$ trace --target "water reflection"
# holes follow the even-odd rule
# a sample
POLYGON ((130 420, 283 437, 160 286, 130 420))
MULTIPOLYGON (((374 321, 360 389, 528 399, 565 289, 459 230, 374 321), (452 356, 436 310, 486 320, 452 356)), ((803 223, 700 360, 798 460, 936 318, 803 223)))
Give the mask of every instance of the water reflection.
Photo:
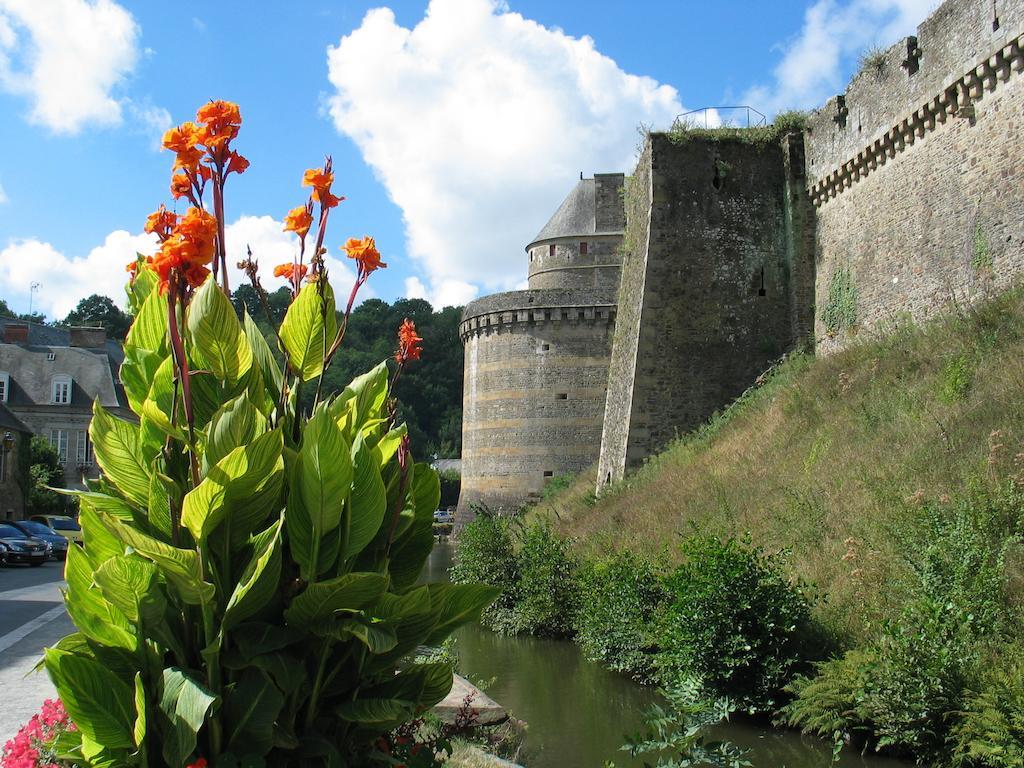
MULTIPOLYGON (((613 760, 621 768, 640 768, 644 763, 619 750, 626 733, 635 733, 642 726, 642 715, 658 697, 654 691, 584 659, 575 644, 528 637, 506 637, 472 625, 456 633, 461 673, 474 680, 492 680, 486 693, 527 724, 527 762, 530 768, 600 768, 606 760, 613 760)), ((793 732, 777 730, 759 722, 735 721, 717 728, 716 734, 752 751, 749 758, 757 768, 824 768, 831 765, 831 746, 793 732)), ((453 551, 451 544, 436 545, 424 575, 427 581, 446 581, 453 551)), ((852 751, 845 751, 837 765, 841 768, 906 768, 902 762, 862 756, 852 751)))

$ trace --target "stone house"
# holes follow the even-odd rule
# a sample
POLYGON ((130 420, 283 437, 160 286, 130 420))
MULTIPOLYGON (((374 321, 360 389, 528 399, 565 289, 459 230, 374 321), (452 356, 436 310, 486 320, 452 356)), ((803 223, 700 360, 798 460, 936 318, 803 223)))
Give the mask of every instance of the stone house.
POLYGON ((135 420, 118 377, 123 352, 119 342, 107 339, 103 328, 57 328, 0 317, 0 402, 34 434, 49 440, 57 451, 63 464, 66 487, 84 489, 84 479, 99 476, 88 431, 94 399, 118 416, 135 420))
POLYGON ((0 519, 22 519, 25 515, 25 496, 28 482, 27 459, 30 450, 31 430, 6 407, 0 403, 0 519))

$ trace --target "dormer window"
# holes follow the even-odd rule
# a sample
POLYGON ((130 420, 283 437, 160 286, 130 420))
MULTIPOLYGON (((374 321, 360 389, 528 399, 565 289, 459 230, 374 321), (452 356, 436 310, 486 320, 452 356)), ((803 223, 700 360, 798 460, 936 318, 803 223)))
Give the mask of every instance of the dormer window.
POLYGON ((52 403, 64 405, 70 404, 71 400, 72 380, 70 376, 64 375, 53 376, 52 383, 52 403))
POLYGON ((4 372, 0 372, 0 403, 5 403, 9 401, 10 378, 8 373, 4 372))

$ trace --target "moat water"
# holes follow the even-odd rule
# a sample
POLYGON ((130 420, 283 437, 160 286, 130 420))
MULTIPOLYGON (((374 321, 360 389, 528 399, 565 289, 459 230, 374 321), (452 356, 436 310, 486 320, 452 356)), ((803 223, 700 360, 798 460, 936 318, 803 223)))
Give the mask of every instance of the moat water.
MULTIPOLYGON (((658 698, 656 691, 586 660, 574 643, 523 636, 505 637, 475 625, 462 628, 455 634, 461 674, 474 681, 487 681, 486 692, 514 716, 527 722, 524 763, 529 768, 600 768, 610 759, 619 768, 640 768, 644 763, 620 750, 626 734, 639 732, 643 723, 643 715, 658 698)), ((756 768, 826 768, 831 765, 831 744, 792 731, 773 728, 763 723, 735 721, 717 727, 714 734, 749 750, 748 757, 756 768)), ((426 581, 446 581, 454 550, 451 543, 436 544, 425 573, 426 581)), ((909 764, 894 760, 859 755, 855 750, 845 750, 836 766, 843 768, 905 768, 909 764)))

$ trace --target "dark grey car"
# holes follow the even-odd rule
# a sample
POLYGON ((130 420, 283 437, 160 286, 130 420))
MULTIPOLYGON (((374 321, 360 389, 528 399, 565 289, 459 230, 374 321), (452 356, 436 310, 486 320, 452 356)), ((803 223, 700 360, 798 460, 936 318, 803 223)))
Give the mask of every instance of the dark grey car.
POLYGON ((0 523, 0 544, 4 545, 4 564, 21 563, 27 563, 31 566, 38 566, 43 564, 50 555, 52 547, 40 539, 27 535, 13 525, 0 523))

